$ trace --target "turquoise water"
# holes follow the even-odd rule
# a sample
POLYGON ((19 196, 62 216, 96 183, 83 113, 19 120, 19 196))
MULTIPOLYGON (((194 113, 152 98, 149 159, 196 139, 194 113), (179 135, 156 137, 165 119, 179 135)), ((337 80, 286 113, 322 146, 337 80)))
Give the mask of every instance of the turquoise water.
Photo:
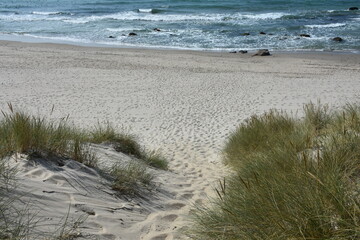
POLYGON ((286 1, 276 0, 226 0, 222 1, 208 0, 137 0, 133 1, 127 0, 120 1, 115 0, 0 0, 0 38, 28 39, 51 42, 67 42, 75 44, 102 44, 114 46, 168 48, 183 49, 231 51, 242 49, 249 50, 263 48, 283 50, 309 49, 314 50, 327 50, 360 51, 360 10, 348 11, 349 7, 360 7, 360 1, 320 0, 290 0, 286 1), (341 42, 331 41, 335 37, 341 37, 345 40, 341 42), (299 37, 300 34, 309 34, 311 38, 299 37), (128 36, 132 31, 137 36, 128 36))

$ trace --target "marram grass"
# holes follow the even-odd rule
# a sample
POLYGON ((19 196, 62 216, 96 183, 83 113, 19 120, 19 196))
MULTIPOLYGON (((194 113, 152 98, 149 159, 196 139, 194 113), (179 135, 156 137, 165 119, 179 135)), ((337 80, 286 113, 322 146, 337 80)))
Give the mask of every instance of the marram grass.
POLYGON ((32 116, 20 111, 14 111, 10 104, 10 113, 3 113, 3 117, 0 121, 0 157, 9 156, 16 153, 22 153, 37 157, 53 157, 70 158, 83 163, 89 166, 96 166, 96 159, 87 146, 85 140, 85 133, 69 124, 65 119, 58 122, 54 122, 48 121, 44 118, 32 116))
POLYGON ((90 133, 88 140, 93 143, 108 143, 112 144, 115 150, 135 157, 141 160, 148 165, 155 168, 164 170, 168 170, 168 162, 166 158, 162 156, 159 152, 153 151, 146 151, 141 147, 136 138, 136 137, 130 134, 120 133, 116 132, 115 128, 109 123, 105 125, 98 124, 90 133))
POLYGON ((218 198, 213 200, 211 206, 197 206, 194 216, 194 224, 189 233, 195 239, 292 239, 337 239, 360 239, 360 112, 357 106, 349 105, 337 112, 330 112, 326 106, 310 104, 305 106, 305 117, 301 119, 295 119, 281 112, 273 111, 261 116, 254 116, 239 127, 231 136, 224 150, 225 162, 235 169, 235 174, 220 184, 217 190, 218 198))
MULTIPOLYGON (((55 158, 70 159, 80 162, 91 167, 97 167, 97 160, 96 153, 91 150, 90 143, 102 143, 107 142, 113 145, 114 149, 137 158, 128 164, 114 166, 111 171, 107 171, 109 179, 112 179, 111 187, 121 195, 133 196, 140 197, 144 190, 151 190, 151 182, 154 176, 146 170, 146 165, 162 169, 167 169, 167 160, 160 155, 154 152, 145 152, 133 136, 128 134, 119 133, 109 124, 102 126, 99 124, 91 131, 83 130, 76 128, 67 122, 67 118, 59 121, 50 121, 44 118, 30 115, 20 111, 15 111, 10 103, 8 113, 2 112, 2 118, 0 118, 0 239, 14 240, 17 239, 32 239, 31 234, 36 227, 37 223, 27 209, 21 210, 14 206, 13 202, 18 200, 7 192, 14 188, 16 169, 10 167, 7 163, 8 158, 15 154, 25 154, 32 158, 38 158, 51 159, 55 158)), ((73 235, 73 231, 67 231, 67 226, 63 225, 60 232, 49 238, 45 237, 35 239, 68 239, 73 235)), ((102 173, 104 170, 97 169, 102 173)))

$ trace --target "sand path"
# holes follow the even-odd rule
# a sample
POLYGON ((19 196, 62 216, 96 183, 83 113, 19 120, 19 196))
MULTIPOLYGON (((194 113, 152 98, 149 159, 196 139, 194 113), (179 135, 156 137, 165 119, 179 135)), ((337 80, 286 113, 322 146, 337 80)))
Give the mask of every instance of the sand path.
MULTIPOLYGON (((210 53, 179 51, 163 51, 132 49, 88 48, 72 46, 40 44, 28 44, 9 42, 0 42, 0 108, 5 109, 7 101, 21 109, 47 116, 54 104, 55 112, 50 117, 59 118, 69 114, 71 121, 82 127, 92 126, 99 121, 110 121, 120 128, 124 127, 129 131, 137 135, 142 144, 150 150, 160 150, 170 161, 171 174, 162 174, 158 179, 172 194, 159 201, 163 204, 162 210, 153 210, 143 218, 139 217, 137 222, 128 227, 128 231, 133 231, 132 238, 157 240, 182 239, 186 237, 177 231, 187 225, 186 219, 192 204, 202 202, 206 200, 217 180, 226 175, 228 170, 221 163, 220 152, 229 134, 243 120, 254 114, 259 114, 271 108, 283 109, 295 112, 302 108, 303 104, 320 99, 324 103, 336 106, 359 100, 360 86, 360 55, 320 53, 314 54, 275 54, 269 57, 253 57, 246 55, 223 53, 210 53)), ((108 222, 99 218, 93 222, 107 228, 106 232, 116 237, 117 230, 108 222)))

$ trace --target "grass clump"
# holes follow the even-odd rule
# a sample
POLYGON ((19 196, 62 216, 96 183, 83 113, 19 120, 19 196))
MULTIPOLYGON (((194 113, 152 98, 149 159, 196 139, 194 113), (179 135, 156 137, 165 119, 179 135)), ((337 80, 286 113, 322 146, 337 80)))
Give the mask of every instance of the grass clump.
POLYGON ((0 157, 0 239, 8 240, 19 239, 26 239, 30 231, 36 224, 32 216, 29 212, 29 208, 27 206, 20 208, 14 203, 20 199, 10 193, 16 188, 16 169, 10 166, 6 163, 6 159, 0 157))
POLYGON ((145 159, 144 158, 145 163, 149 165, 150 166, 154 167, 158 169, 167 170, 168 168, 168 163, 167 159, 162 156, 159 152, 153 151, 148 153, 147 152, 145 159))
POLYGON ((260 116, 253 116, 238 127, 238 128, 229 138, 223 152, 225 163, 235 167, 240 167, 250 161, 252 161, 255 156, 274 149, 291 147, 300 150, 311 146, 312 142, 312 131, 309 131, 306 125, 300 122, 283 112, 279 112, 275 110, 271 110, 271 111, 260 116))
POLYGON ((148 152, 143 149, 137 141, 133 135, 121 133, 116 132, 115 128, 108 123, 104 126, 100 125, 96 126, 94 130, 90 134, 89 141, 93 143, 108 143, 112 144, 115 150, 126 154, 131 155, 141 160, 150 166, 160 169, 167 170, 168 168, 168 163, 167 159, 163 157, 160 153, 154 151, 148 152))
POLYGON ((191 234, 195 239, 332 239, 360 239, 360 141, 359 122, 360 112, 358 107, 348 105, 338 112, 330 113, 327 107, 310 104, 305 107, 305 117, 301 119, 289 118, 286 114, 273 111, 262 116, 255 116, 243 124, 230 138, 224 151, 226 162, 235 170, 235 174, 220 184, 217 189, 218 197, 210 207, 198 207, 195 216, 195 224, 191 234))
MULTIPOLYGON (((3 117, 0 120, 0 239, 27 239, 30 232, 34 230, 36 224, 33 217, 27 209, 19 211, 15 206, 14 201, 17 205, 21 200, 11 196, 7 191, 10 189, 12 180, 15 174, 16 170, 7 165, 7 160, 17 153, 25 154, 34 158, 55 159, 58 164, 63 164, 63 160, 70 159, 80 162, 91 167, 97 167, 97 160, 96 156, 91 149, 91 143, 101 143, 108 142, 113 145, 115 150, 136 157, 144 162, 138 163, 134 158, 130 163, 123 165, 117 165, 110 170, 108 172, 112 181, 112 188, 122 195, 141 196, 144 190, 151 190, 151 183, 154 177, 148 172, 144 163, 157 168, 167 169, 167 160, 157 153, 144 151, 133 136, 128 134, 119 133, 109 124, 102 126, 98 125, 93 131, 83 131, 68 124, 67 119, 62 119, 58 121, 49 121, 44 118, 33 116, 20 111, 15 111, 10 103, 8 113, 2 112, 3 117)), ((64 224, 60 229, 58 234, 52 239, 69 239, 78 235, 74 230, 79 226, 76 223, 71 229, 64 224)))
POLYGON ((16 153, 22 153, 37 157, 52 157, 71 158, 77 161, 82 162, 87 165, 92 166, 96 166, 96 160, 94 156, 86 145, 85 136, 83 132, 69 125, 65 119, 58 122, 45 121, 45 118, 35 117, 19 111, 14 111, 12 106, 9 104, 10 113, 3 113, 3 118, 0 122, 0 157, 9 156, 16 153))
POLYGON ((147 172, 146 168, 142 164, 134 162, 130 162, 124 166, 119 165, 115 165, 110 171, 110 175, 112 176, 113 180, 112 188, 121 194, 136 196, 139 196, 141 192, 145 189, 149 189, 153 176, 147 172))
POLYGON ((104 126, 98 125, 90 134, 89 141, 95 143, 101 143, 108 142, 114 145, 114 148, 116 151, 131 155, 132 155, 138 158, 142 158, 143 156, 143 152, 140 145, 139 145, 134 136, 133 136, 129 134, 120 133, 116 132, 115 128, 108 123, 108 124, 104 126))

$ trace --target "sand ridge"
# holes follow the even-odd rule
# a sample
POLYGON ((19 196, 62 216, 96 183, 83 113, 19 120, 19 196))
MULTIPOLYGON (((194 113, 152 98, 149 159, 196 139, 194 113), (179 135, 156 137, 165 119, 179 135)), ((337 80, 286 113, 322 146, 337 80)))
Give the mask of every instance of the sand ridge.
MULTIPOLYGON (((69 120, 81 127, 91 127, 99 121, 108 121, 137 135, 142 144, 150 150, 158 150, 169 159, 171 172, 158 172, 156 181, 162 186, 162 194, 149 205, 145 203, 130 203, 131 212, 120 207, 129 203, 113 199, 88 199, 72 195, 59 201, 43 201, 50 208, 60 209, 72 204, 89 204, 96 215, 89 215, 86 221, 90 227, 81 229, 86 233, 106 239, 187 239, 177 230, 188 227, 187 218, 192 204, 205 202, 213 193, 212 189, 229 171, 221 162, 221 150, 228 136, 240 122, 254 114, 260 114, 272 108, 296 112, 306 103, 319 100, 336 107, 359 99, 360 56, 355 54, 311 53, 284 54, 276 53, 268 57, 253 57, 249 54, 211 53, 202 52, 131 49, 91 48, 63 45, 18 43, 1 41, 0 46, 0 107, 5 110, 7 101, 20 109, 52 118, 60 118, 69 114, 69 120), (101 209, 108 204, 115 209, 120 208, 115 214, 101 209), (53 114, 48 116, 53 104, 56 108, 53 114), (125 222, 119 230, 120 218, 125 222)), ((68 187, 63 192, 75 192, 74 187, 66 185, 64 178, 47 176, 47 170, 29 169, 23 170, 24 178, 38 179, 53 178, 52 185, 68 187)), ((101 146, 94 146, 106 160, 127 158, 101 146)), ((97 182, 91 178, 84 183, 97 182)))

